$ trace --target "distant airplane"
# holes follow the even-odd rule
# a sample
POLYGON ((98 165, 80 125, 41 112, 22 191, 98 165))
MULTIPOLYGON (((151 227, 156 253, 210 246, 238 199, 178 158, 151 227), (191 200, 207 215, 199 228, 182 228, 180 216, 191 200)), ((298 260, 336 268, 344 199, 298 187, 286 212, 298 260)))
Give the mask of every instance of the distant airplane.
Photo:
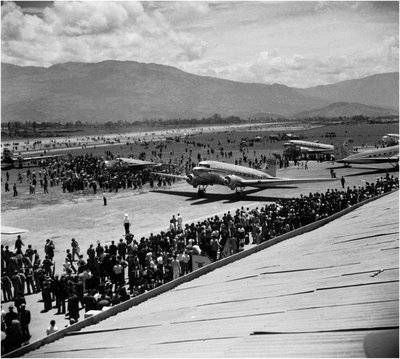
POLYGON ((1 225, 1 234, 4 235, 12 235, 24 233, 29 232, 29 230, 6 226, 1 225))
POLYGON ((337 180, 330 178, 313 178, 295 179, 276 177, 276 160, 270 160, 267 164, 268 168, 264 170, 259 170, 237 165, 216 161, 201 161, 198 166, 194 167, 191 174, 187 175, 176 175, 165 173, 159 173, 153 172, 156 174, 185 180, 196 189, 198 186, 198 195, 203 195, 208 185, 219 185, 226 186, 242 195, 245 187, 268 188, 291 185, 296 185, 301 183, 322 182, 328 182, 337 180))
POLYGON ((388 163, 395 167, 399 167, 399 145, 367 150, 356 152, 350 152, 351 150, 346 144, 342 145, 338 144, 339 145, 335 145, 335 161, 338 163, 342 163, 346 166, 350 166, 352 164, 375 164, 388 163))
POLYGON ((163 164, 153 162, 140 160, 131 158, 127 158, 119 157, 117 159, 104 161, 106 168, 110 170, 123 169, 128 170, 132 169, 137 170, 141 170, 153 167, 161 166, 163 164))
POLYGON ((47 159, 52 159, 58 157, 62 156, 60 155, 50 155, 44 156, 44 155, 32 157, 24 157, 21 155, 16 156, 18 157, 13 157, 13 155, 11 151, 7 148, 5 148, 2 155, 1 162, 1 170, 5 170, 18 167, 22 168, 24 162, 35 161, 39 161, 47 159))
POLYGON ((301 152, 302 153, 314 153, 329 154, 334 152, 334 146, 329 144, 325 144, 317 142, 306 141, 300 140, 289 140, 288 142, 284 143, 284 147, 293 147, 298 148, 301 152))
POLYGON ((386 146, 392 146, 397 144, 398 146, 399 142, 399 134, 387 134, 382 137, 382 141, 384 142, 386 146))

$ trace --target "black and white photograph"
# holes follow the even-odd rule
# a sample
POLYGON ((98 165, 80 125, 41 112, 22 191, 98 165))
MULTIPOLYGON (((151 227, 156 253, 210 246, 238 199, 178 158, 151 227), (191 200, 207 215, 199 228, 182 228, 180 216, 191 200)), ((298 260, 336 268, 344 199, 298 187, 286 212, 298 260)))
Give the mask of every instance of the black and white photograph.
POLYGON ((399 1, 53 1, 1 1, 1 356, 5 358, 281 358, 399 358, 399 1))

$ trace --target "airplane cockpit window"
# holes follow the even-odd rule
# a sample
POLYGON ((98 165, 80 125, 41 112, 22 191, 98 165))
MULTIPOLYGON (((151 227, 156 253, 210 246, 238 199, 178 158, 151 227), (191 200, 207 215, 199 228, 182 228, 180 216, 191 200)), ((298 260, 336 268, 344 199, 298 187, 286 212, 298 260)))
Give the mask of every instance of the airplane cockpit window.
POLYGON ((208 164, 203 163, 199 163, 199 167, 210 168, 210 165, 208 164))

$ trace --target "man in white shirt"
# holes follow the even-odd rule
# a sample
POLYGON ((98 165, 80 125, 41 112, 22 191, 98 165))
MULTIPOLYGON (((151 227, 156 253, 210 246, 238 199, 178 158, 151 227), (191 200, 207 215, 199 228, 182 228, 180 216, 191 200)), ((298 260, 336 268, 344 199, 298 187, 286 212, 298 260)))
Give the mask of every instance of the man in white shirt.
POLYGON ((46 333, 48 335, 52 335, 50 334, 54 333, 58 331, 58 329, 55 325, 55 320, 51 320, 50 322, 50 326, 47 328, 46 333))
POLYGON ((182 216, 178 213, 177 218, 177 227, 178 231, 181 231, 183 228, 182 224, 183 222, 182 216))

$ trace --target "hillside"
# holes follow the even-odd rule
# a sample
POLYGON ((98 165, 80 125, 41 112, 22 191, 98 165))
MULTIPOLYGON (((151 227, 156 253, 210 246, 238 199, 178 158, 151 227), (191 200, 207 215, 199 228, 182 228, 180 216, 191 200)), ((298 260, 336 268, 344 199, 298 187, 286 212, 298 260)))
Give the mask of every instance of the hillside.
POLYGON ((392 73, 379 74, 359 79, 345 81, 330 85, 320 86, 299 90, 304 94, 321 98, 327 100, 332 103, 345 101, 351 103, 359 103, 372 106, 390 107, 399 110, 399 72, 394 72, 392 73))
POLYGON ((371 117, 398 115, 398 110, 390 109, 381 107, 373 106, 369 106, 357 103, 338 102, 340 103, 334 103, 323 108, 310 111, 306 111, 292 116, 295 118, 310 118, 323 117, 327 118, 340 117, 350 117, 360 115, 371 117))
MULTIPOLYGON (((313 93, 277 84, 271 85, 243 83, 190 74, 169 66, 133 62, 106 61, 98 63, 73 63, 59 64, 48 68, 22 67, 2 63, 2 121, 41 121, 62 122, 79 120, 83 122, 129 121, 142 120, 146 118, 195 118, 208 117, 217 113, 223 116, 236 115, 245 118, 261 113, 289 116, 298 113, 324 107, 333 102, 326 98, 319 98, 317 92, 313 93)), ((398 87, 393 89, 394 83, 389 83, 387 92, 398 92, 398 87)), ((371 94, 376 90, 370 89, 371 94)))

